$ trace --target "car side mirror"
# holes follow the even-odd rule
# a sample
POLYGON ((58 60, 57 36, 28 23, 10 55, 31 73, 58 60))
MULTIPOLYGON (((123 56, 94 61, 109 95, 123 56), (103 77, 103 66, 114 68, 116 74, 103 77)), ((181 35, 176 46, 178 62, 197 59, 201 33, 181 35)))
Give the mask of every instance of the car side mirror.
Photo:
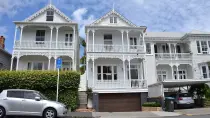
POLYGON ((35 97, 36 102, 37 101, 40 101, 41 99, 41 98, 37 96, 38 97, 35 97))

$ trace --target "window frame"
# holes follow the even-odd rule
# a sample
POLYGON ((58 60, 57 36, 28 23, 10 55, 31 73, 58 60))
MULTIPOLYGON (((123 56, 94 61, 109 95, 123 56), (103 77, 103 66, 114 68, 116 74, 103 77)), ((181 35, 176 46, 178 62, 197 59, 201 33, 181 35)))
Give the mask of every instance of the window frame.
POLYGON ((97 72, 97 81, 117 81, 119 79, 118 76, 118 68, 117 70, 118 66, 116 65, 96 65, 97 69, 96 72, 97 72), (111 73, 104 73, 104 66, 109 67, 111 67, 111 73), (104 74, 111 74, 111 79, 110 80, 108 79, 104 79, 104 74), (101 73, 99 73, 98 74, 99 70, 98 72, 98 68, 99 66, 101 70, 100 71, 101 73), (114 68, 116 67, 116 72, 114 72, 114 68), (98 75, 100 75, 101 78, 99 80, 98 76, 99 77, 98 75), (115 80, 115 74, 117 78, 115 80))
POLYGON ((168 74, 169 73, 165 70, 157 70, 157 80, 160 81, 158 82, 167 80, 168 74), (161 78, 159 78, 160 75, 161 78), (165 80, 164 78, 165 75, 165 80), (161 79, 162 80, 160 80, 160 79, 161 79))
MULTIPOLYGON (((183 79, 187 79, 188 74, 187 76, 187 70, 185 69, 180 69, 178 70, 179 74, 179 80, 182 79, 183 81, 183 79), (181 75, 180 73, 181 71, 181 75), (184 72, 184 73, 183 74, 183 72, 184 72), (184 77, 185 75, 185 78, 184 77)), ((177 80, 178 78, 177 79, 178 75, 177 70, 174 70, 173 75, 174 79, 177 80)))
POLYGON ((47 10, 46 13, 46 21, 54 21, 54 10, 50 9, 51 10, 47 10), (47 14, 50 12, 51 12, 51 14, 47 14), (50 19, 51 17, 52 19, 53 20, 50 19))
POLYGON ((197 50, 197 54, 210 54, 210 40, 197 40, 196 43, 197 50), (205 42, 206 43, 205 46, 201 44, 204 44, 201 42, 205 42), (204 50, 205 49, 207 50, 204 50))
POLYGON ((109 22, 110 20, 110 24, 117 24, 118 20, 119 19, 115 16, 112 16, 108 19, 110 19, 109 22))
POLYGON ((129 41, 130 45, 130 49, 137 49, 137 45, 138 45, 137 41, 137 37, 130 37, 130 41, 129 39, 130 43, 129 41), (131 43, 132 41, 132 45, 131 43))
POLYGON ((146 44, 146 53, 147 55, 151 55, 152 54, 151 43, 146 43, 145 46, 146 44), (149 48, 148 49, 148 44, 149 44, 149 48), (149 52, 148 53, 148 51, 149 51, 149 52))
POLYGON ((73 40, 73 33, 65 33, 65 46, 72 46, 73 40))
POLYGON ((35 38, 36 44, 44 44, 45 40, 46 32, 45 30, 36 30, 36 37, 35 38), (42 35, 42 33, 43 33, 43 34, 42 35))

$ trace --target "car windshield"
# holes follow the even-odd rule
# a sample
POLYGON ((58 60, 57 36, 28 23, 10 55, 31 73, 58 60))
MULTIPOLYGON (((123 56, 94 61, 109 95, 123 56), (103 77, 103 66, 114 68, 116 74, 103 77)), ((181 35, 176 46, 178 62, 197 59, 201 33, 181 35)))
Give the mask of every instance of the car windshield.
POLYGON ((183 94, 179 94, 179 97, 192 97, 190 95, 186 93, 181 93, 183 94))
POLYGON ((36 92, 42 100, 48 100, 48 98, 46 96, 39 92, 36 92))

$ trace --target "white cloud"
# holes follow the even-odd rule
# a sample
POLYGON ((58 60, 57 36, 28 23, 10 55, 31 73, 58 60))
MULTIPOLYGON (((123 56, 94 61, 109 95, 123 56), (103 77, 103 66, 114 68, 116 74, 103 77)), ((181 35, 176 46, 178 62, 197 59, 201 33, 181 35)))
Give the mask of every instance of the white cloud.
POLYGON ((1 19, 3 15, 8 15, 6 16, 12 17, 17 14, 17 13, 21 8, 26 7, 32 6, 37 4, 43 2, 43 0, 1 0, 0 5, 0 17, 1 19))
POLYGON ((6 26, 1 26, 0 29, 0 36, 8 37, 7 36, 7 31, 8 31, 6 26))
POLYGON ((84 38, 85 36, 85 26, 91 23, 95 20, 94 15, 88 15, 88 17, 84 17, 87 15, 88 10, 85 8, 80 8, 76 10, 75 10, 72 15, 73 16, 73 20, 77 22, 79 25, 79 30, 80 36, 84 38))

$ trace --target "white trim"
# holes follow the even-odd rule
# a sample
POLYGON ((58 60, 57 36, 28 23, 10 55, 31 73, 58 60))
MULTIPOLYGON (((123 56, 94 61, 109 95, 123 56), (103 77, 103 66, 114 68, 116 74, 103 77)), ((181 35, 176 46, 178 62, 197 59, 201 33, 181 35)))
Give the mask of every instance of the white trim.
MULTIPOLYGON (((132 27, 138 27, 130 21, 128 20, 120 14, 114 10, 112 10, 106 14, 102 17, 98 19, 91 24, 90 25, 90 26, 94 26, 96 24, 100 22, 104 19, 114 14, 115 15, 117 16, 127 23, 132 27)), ((110 19, 109 18, 109 20, 110 20, 110 19)), ((114 19, 113 18, 113 20, 114 20, 114 19)), ((110 24, 111 24, 111 23, 110 22, 110 24)))
POLYGON ((111 89, 97 90, 93 89, 93 92, 100 93, 135 93, 148 92, 148 89, 144 89, 138 88, 140 89, 136 88, 138 89, 130 88, 132 89, 111 89))
MULTIPOLYGON (((72 20, 62 12, 53 5, 48 5, 46 6, 33 14, 24 20, 26 22, 30 21, 37 17, 42 13, 48 10, 49 9, 55 10, 53 11, 55 12, 65 19, 67 22, 71 22, 72 24, 72 20)), ((45 21, 48 22, 53 22, 51 21, 45 21)))

